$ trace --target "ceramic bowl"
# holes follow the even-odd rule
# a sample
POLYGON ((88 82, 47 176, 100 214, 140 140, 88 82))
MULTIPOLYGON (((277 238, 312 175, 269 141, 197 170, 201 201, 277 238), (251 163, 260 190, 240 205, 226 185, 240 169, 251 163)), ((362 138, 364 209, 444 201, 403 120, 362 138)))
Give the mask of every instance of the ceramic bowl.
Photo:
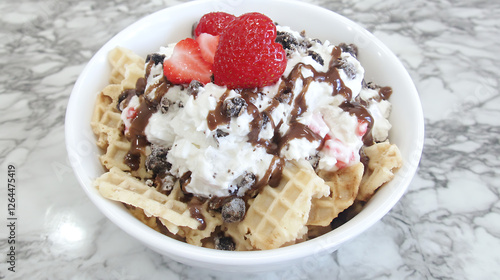
POLYGON ((72 91, 67 109, 65 124, 66 144, 70 161, 81 186, 98 209, 121 229, 153 250, 174 260, 190 265, 225 271, 262 271, 313 260, 317 257, 334 251, 345 242, 354 238, 378 221, 395 205, 408 188, 419 162, 423 144, 424 130, 424 122, 419 97, 411 78, 398 58, 377 38, 354 22, 329 10, 316 6, 296 1, 272 0, 245 1, 234 0, 232 1, 195 1, 164 9, 143 18, 125 29, 110 40, 96 53, 83 70, 72 91), (193 24, 204 14, 213 11, 224 11, 237 15, 247 12, 261 12, 280 24, 289 26, 297 31, 305 30, 309 37, 327 40, 336 44, 343 42, 356 44, 359 49, 359 58, 366 71, 365 80, 392 87, 394 92, 390 99, 393 105, 390 120, 393 126, 389 139, 399 147, 404 163, 392 181, 379 190, 358 215, 340 227, 322 236, 305 242, 282 248, 264 251, 240 252, 230 252, 197 247, 167 237, 151 229, 130 215, 121 204, 102 198, 91 182, 105 171, 97 159, 100 151, 95 144, 95 137, 91 131, 90 120, 97 94, 108 84, 110 69, 107 60, 107 53, 116 46, 122 46, 130 49, 144 57, 149 53, 154 52, 161 46, 171 42, 175 42, 190 36, 193 24))

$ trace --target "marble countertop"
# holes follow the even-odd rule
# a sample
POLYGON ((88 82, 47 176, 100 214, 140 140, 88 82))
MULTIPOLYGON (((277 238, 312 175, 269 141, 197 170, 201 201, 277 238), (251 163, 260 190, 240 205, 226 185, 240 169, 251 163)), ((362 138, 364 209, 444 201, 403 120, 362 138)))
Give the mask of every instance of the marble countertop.
POLYGON ((69 95, 80 72, 94 53, 117 32, 147 14, 185 1, 164 0, 64 1, 52 0, 38 1, 1 1, 0 36, 0 132, 1 185, 0 190, 0 246, 1 252, 0 279, 321 279, 494 279, 500 275, 500 142, 500 94, 499 89, 500 55, 500 2, 481 0, 405 0, 335 1, 311 0, 307 1, 335 11, 361 24, 388 45, 401 59, 415 82, 422 101, 426 124, 425 148, 419 169, 407 193, 389 214, 360 236, 310 266, 250 275, 235 275, 198 269, 174 262, 146 248, 115 226, 96 209, 81 189, 69 165, 64 144, 64 116, 69 95), (7 176, 10 164, 14 165, 17 179, 16 196, 16 272, 9 271, 9 236, 7 176))

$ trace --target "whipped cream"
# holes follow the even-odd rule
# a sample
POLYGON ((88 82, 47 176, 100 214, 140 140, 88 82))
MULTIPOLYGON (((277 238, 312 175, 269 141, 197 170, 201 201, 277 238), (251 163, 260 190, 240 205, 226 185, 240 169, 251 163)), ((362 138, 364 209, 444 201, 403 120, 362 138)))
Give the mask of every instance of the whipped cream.
MULTIPOLYGON (((159 109, 150 116, 144 133, 149 143, 169 149, 166 160, 172 165, 167 173, 177 178, 188 177, 184 186, 185 191, 204 197, 222 197, 232 195, 242 196, 257 185, 270 183, 280 169, 279 165, 288 160, 309 160, 316 169, 334 171, 360 161, 359 151, 363 144, 365 134, 370 132, 375 141, 386 140, 390 125, 387 119, 390 109, 390 102, 380 99, 377 90, 363 87, 364 70, 354 54, 344 51, 327 41, 321 42, 307 38, 288 27, 277 26, 278 33, 293 41, 294 45, 287 49, 287 66, 283 75, 277 83, 260 89, 232 90, 210 83, 203 86, 167 85, 163 79, 162 66, 151 61, 146 65, 146 83, 144 98, 159 103, 159 109), (228 101, 234 106, 236 113, 227 118, 225 110, 228 101), (374 121, 370 124, 361 119, 369 113, 374 121), (241 178, 255 178, 251 184, 241 178), (361 101, 367 105, 360 108, 361 101)), ((130 125, 131 112, 137 110, 139 98, 132 97, 122 112, 122 118, 126 127, 130 125)), ((175 44, 160 48, 158 54, 167 59, 171 56, 175 44)))

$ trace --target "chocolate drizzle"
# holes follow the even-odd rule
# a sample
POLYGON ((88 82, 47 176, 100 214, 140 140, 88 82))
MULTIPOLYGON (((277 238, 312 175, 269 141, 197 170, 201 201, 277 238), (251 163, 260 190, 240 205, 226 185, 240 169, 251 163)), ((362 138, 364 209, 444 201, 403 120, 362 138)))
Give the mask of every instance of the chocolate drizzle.
POLYGON ((203 230, 205 229, 207 225, 206 224, 205 219, 202 213, 201 214, 201 209, 202 205, 196 204, 189 204, 189 206, 190 216, 199 222, 201 224, 198 226, 198 230, 203 230))
POLYGON ((373 127, 374 122, 373 118, 366 108, 361 105, 361 104, 357 102, 353 102, 345 101, 339 107, 350 114, 355 115, 359 121, 365 121, 368 125, 366 133, 363 136, 363 142, 365 146, 370 146, 374 144, 374 142, 371 131, 373 127))
MULTIPOLYGON (((305 96, 312 82, 319 82, 331 84, 332 90, 332 95, 342 95, 346 101, 341 104, 340 108, 368 124, 367 131, 363 137, 363 143, 367 146, 374 144, 371 132, 373 125, 373 118, 363 105, 353 100, 353 95, 351 89, 347 87, 341 78, 339 72, 343 64, 341 57, 342 49, 334 46, 331 53, 332 57, 325 72, 317 71, 313 66, 302 63, 297 63, 288 75, 282 79, 275 97, 271 99, 266 108, 261 110, 255 105, 257 100, 264 94, 262 88, 252 89, 235 89, 236 94, 240 96, 238 101, 233 99, 232 106, 239 106, 230 114, 225 104, 232 91, 227 89, 220 98, 214 110, 210 111, 207 116, 207 125, 210 130, 215 132, 218 138, 225 136, 224 126, 229 127, 230 121, 245 112, 253 118, 249 125, 248 142, 257 147, 262 147, 273 157, 265 174, 259 178, 255 178, 255 182, 248 193, 255 193, 266 185, 277 187, 281 178, 285 160, 281 155, 281 151, 294 139, 305 139, 310 142, 319 141, 318 150, 322 150, 324 143, 324 139, 305 125, 298 121, 308 108, 305 96), (272 116, 277 107, 281 105, 291 106, 290 117, 276 123, 272 116), (270 139, 259 138, 263 129, 271 129, 274 134, 270 139), (288 125, 288 130, 282 135, 284 122, 288 125), (304 78, 303 70, 313 74, 304 78), (303 83, 298 82, 299 78, 303 83), (242 105, 244 100, 246 104, 242 105)), ((144 147, 148 145, 144 130, 151 115, 156 112, 161 99, 168 91, 172 85, 163 77, 147 88, 146 81, 151 74, 154 63, 151 59, 146 65, 146 77, 139 79, 134 89, 122 94, 127 101, 135 94, 141 98, 139 107, 137 109, 137 117, 133 119, 127 136, 132 144, 130 149, 125 157, 125 163, 133 170, 138 170, 141 156, 144 152, 144 147)), ((194 206, 190 208, 191 216, 200 221, 200 227, 205 227, 203 218, 198 207, 194 206)), ((392 92, 391 87, 382 87, 379 91, 380 98, 385 100, 389 98, 392 92)), ((191 172, 187 172, 179 178, 183 191, 190 180, 191 172)), ((192 86, 191 94, 196 97, 197 93, 192 86)))
POLYGON ((226 90, 226 92, 221 96, 219 101, 217 104, 216 109, 209 112, 207 116, 207 121, 208 127, 210 130, 214 130, 220 125, 224 124, 228 124, 230 121, 230 117, 229 117, 225 114, 224 107, 224 101, 228 96, 230 92, 230 90, 226 90))
MULTIPOLYGON (((282 149, 293 139, 304 138, 311 142, 316 141, 322 141, 322 138, 308 127, 296 120, 307 110, 307 105, 305 95, 307 93, 309 86, 313 81, 330 83, 333 89, 332 95, 342 94, 346 100, 351 100, 352 94, 350 88, 346 87, 339 74, 340 57, 342 50, 338 47, 334 47, 332 51, 332 57, 327 72, 319 72, 310 65, 302 63, 297 63, 287 77, 283 77, 277 93, 265 110, 260 111, 254 104, 260 94, 263 94, 261 89, 251 89, 235 90, 246 102, 246 112, 253 118, 250 124, 250 131, 248 134, 248 142, 255 146, 259 146, 265 148, 267 153, 274 156, 265 175, 257 179, 255 184, 251 190, 257 190, 266 185, 277 186, 279 182, 285 161, 280 154, 282 149), (275 123, 271 116, 273 112, 282 102, 292 106, 291 116, 288 121, 289 127, 288 131, 282 136, 279 131, 284 122, 275 123), (269 124, 274 132, 274 136, 270 139, 263 139, 259 138, 260 132, 269 124), (306 69, 312 72, 312 76, 304 78, 302 74, 302 69, 306 69), (296 89, 297 79, 302 79, 302 89, 296 89)), ((209 112, 207 119, 209 129, 214 131, 221 125, 229 124, 231 117, 227 116, 224 111, 224 102, 229 95, 229 89, 221 96, 215 110, 209 112)), ((358 109, 352 108, 352 112, 364 117, 367 113, 366 109, 363 113, 358 109)), ((371 125, 371 116, 365 116, 371 125)), ((321 143, 317 149, 321 149, 321 143)))
POLYGON ((384 100, 388 100, 392 94, 392 89, 393 88, 385 86, 387 87, 381 87, 379 91, 379 93, 380 97, 384 100))
MULTIPOLYGON (((138 170, 141 162, 141 154, 145 153, 144 149, 149 143, 145 134, 145 129, 152 114, 156 112, 162 96, 167 92, 171 85, 162 78, 155 84, 147 88, 146 87, 146 83, 148 76, 144 78, 140 78, 137 80, 135 89, 131 89, 123 91, 121 96, 126 96, 127 103, 134 94, 140 98, 140 104, 136 110, 137 114, 135 118, 131 121, 131 125, 126 136, 131 143, 131 146, 124 158, 124 163, 133 171, 138 170), (146 97, 154 90, 156 90, 155 98, 151 99, 146 97)), ((146 65, 150 69, 151 62, 146 65)), ((146 71, 149 76, 150 71, 146 71)))

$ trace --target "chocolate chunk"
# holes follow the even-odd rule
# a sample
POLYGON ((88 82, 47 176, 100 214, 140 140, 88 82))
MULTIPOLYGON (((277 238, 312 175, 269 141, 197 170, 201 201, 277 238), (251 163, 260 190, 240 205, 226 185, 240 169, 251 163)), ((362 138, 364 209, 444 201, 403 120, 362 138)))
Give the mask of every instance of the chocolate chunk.
POLYGON ((247 189, 251 189, 255 183, 256 182, 256 178, 255 174, 249 172, 245 172, 244 174, 240 176, 237 180, 237 187, 238 189, 242 188, 247 189))
POLYGON ((157 185, 157 190, 162 193, 165 194, 169 194, 169 193, 173 188, 175 184, 176 180, 176 179, 172 174, 168 173, 164 176, 158 179, 158 176, 157 179, 159 182, 157 185))
POLYGON ((311 166, 312 166, 314 170, 316 170, 319 164, 319 162, 320 158, 318 154, 317 154, 313 156, 310 156, 308 159, 308 160, 311 164, 311 166))
POLYGON ((370 82, 366 83, 363 79, 363 87, 370 89, 376 90, 375 89, 379 88, 379 86, 373 82, 370 82))
POLYGON ((312 57, 312 59, 319 63, 320 65, 324 65, 324 61, 322 57, 316 52, 312 51, 308 51, 308 55, 312 57))
POLYGON ((244 200, 238 197, 234 197, 223 204, 221 213, 223 221, 226 223, 232 223, 241 221, 244 217, 246 212, 246 208, 244 200))
POLYGON ((158 104, 158 108, 157 108, 162 114, 166 114, 167 113, 169 108, 171 105, 171 101, 164 95, 161 99, 161 100, 158 104))
POLYGON ((344 70, 345 73, 350 80, 351 78, 351 80, 356 78, 356 70, 353 64, 344 59, 340 59, 337 63, 337 68, 344 70))
POLYGON ((158 174, 166 171, 170 169, 171 168, 171 164, 167 161, 167 156, 169 149, 156 145, 152 144, 154 145, 151 145, 151 154, 147 156, 145 164, 147 169, 152 171, 156 174, 158 174))
POLYGON ((148 178, 145 182, 146 185, 150 187, 153 187, 154 185, 154 184, 153 180, 149 179, 148 178))
POLYGON ((151 60, 153 61, 155 65, 160 64, 158 63, 163 63, 164 60, 166 56, 162 54, 154 53, 152 54, 148 54, 146 58, 146 63, 147 63, 151 60))
POLYGON ((340 43, 339 46, 343 52, 345 52, 350 53, 353 57, 357 57, 358 53, 358 49, 356 45, 352 44, 340 43))
POLYGON ((292 93, 291 89, 286 88, 276 97, 279 102, 281 103, 285 103, 290 104, 290 103, 292 99, 292 93))
POLYGON ((270 120, 270 117, 268 112, 262 112, 261 114, 262 118, 261 122, 262 124, 261 126, 263 129, 270 120))
POLYGON ((224 137, 228 135, 229 135, 229 133, 224 131, 220 129, 217 129, 216 132, 215 137, 217 138, 224 137))
POLYGON ((240 116, 243 112, 247 105, 246 101, 242 98, 238 97, 233 97, 235 98, 227 99, 225 100, 223 106, 227 116, 230 117, 235 117, 240 116))
POLYGON ((223 236, 221 237, 219 237, 219 236, 215 238, 215 249, 220 250, 230 251, 234 251, 236 246, 232 238, 223 236))
POLYGON ((285 50, 295 50, 297 46, 299 43, 295 37, 290 33, 286 32, 278 31, 277 34, 275 42, 276 42, 282 45, 285 50))
POLYGON ((194 96, 196 98, 198 93, 203 86, 204 85, 200 82, 196 80, 192 80, 189 85, 187 89, 187 93, 194 96))

